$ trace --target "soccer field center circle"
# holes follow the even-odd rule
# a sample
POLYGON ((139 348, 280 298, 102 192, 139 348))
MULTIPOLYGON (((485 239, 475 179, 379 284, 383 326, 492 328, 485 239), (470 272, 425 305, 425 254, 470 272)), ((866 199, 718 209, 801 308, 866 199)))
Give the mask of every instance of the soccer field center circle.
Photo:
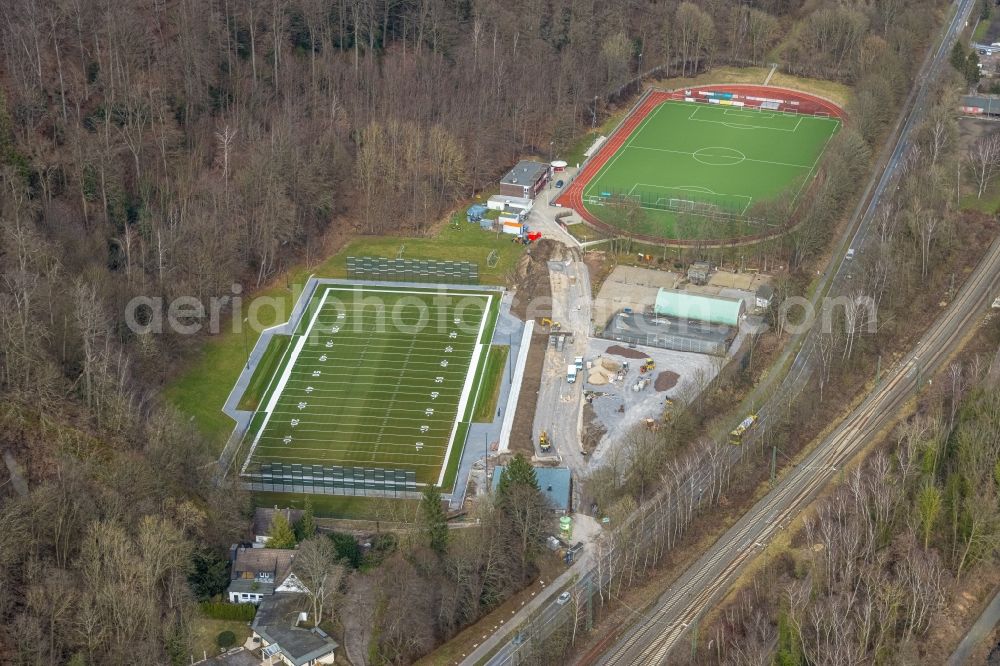
POLYGON ((810 94, 783 88, 742 84, 723 84, 671 91, 649 90, 584 166, 555 203, 575 209, 589 226, 613 235, 626 234, 639 240, 675 246, 736 245, 759 241, 788 231, 756 213, 753 206, 784 195, 799 203, 817 176, 820 159, 845 118, 841 108, 832 102, 810 94), (642 215, 628 212, 638 207, 642 215))
POLYGON ((692 157, 697 161, 703 164, 717 166, 736 165, 746 160, 746 155, 737 149, 725 147, 711 147, 707 148, 701 148, 692 153, 692 157))

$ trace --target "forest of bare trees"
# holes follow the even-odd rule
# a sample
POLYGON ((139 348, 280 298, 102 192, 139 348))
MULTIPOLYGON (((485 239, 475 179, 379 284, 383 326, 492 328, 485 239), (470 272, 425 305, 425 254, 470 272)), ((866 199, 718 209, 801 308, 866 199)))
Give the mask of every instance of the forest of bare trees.
MULTIPOLYGON (((776 248, 798 264, 820 250, 893 110, 885 100, 905 93, 915 45, 928 34, 942 1, 839 2, 833 9, 800 0, 662 2, 413 0, 158 0, 144 4, 117 0, 11 0, 0 19, 0 413, 0 448, 20 462, 29 492, 18 496, 12 478, 0 481, 0 649, 15 663, 187 663, 195 601, 212 586, 224 549, 244 532, 250 500, 235 488, 215 488, 208 478, 214 453, 188 418, 162 405, 157 393, 178 362, 197 354, 199 342, 170 336, 136 336, 123 325, 124 304, 136 295, 207 299, 231 293, 234 282, 253 290, 353 233, 422 232, 448 208, 493 180, 518 157, 551 145, 563 150, 618 103, 639 71, 689 75, 718 63, 762 65, 776 60, 787 70, 855 84, 854 124, 830 150, 848 175, 818 188, 804 215, 815 222, 776 248)), ((487 506, 482 528, 457 536, 441 562, 429 559, 433 549, 391 558, 370 576, 385 583, 376 653, 392 663, 410 660, 499 602, 531 570, 525 538, 510 564, 495 561, 513 518, 491 523, 487 506), (427 613, 415 614, 409 597, 418 598, 427 613)), ((928 271, 946 236, 915 213, 903 228, 921 233, 928 271)), ((640 499, 652 491, 649 478, 623 482, 640 499)))
MULTIPOLYGON (((947 654, 939 642, 949 600, 979 572, 995 571, 1000 544, 1000 389, 1000 356, 993 352, 952 364, 946 371, 947 383, 926 400, 921 411, 896 428, 885 446, 861 466, 847 471, 834 489, 804 521, 791 546, 766 567, 765 578, 778 584, 753 584, 742 590, 707 633, 716 646, 708 650, 705 644, 690 656, 690 663, 751 664, 851 664, 891 657, 889 663, 941 663, 947 654)), ((995 324, 988 345, 1000 342, 995 324)))

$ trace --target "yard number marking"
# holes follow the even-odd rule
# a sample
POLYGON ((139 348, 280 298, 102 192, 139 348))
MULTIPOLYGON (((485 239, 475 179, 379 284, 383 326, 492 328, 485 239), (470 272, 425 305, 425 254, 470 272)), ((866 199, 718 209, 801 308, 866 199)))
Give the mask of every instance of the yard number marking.
POLYGON ((299 410, 303 410, 307 407, 308 403, 304 402, 299 402, 297 406, 299 410))

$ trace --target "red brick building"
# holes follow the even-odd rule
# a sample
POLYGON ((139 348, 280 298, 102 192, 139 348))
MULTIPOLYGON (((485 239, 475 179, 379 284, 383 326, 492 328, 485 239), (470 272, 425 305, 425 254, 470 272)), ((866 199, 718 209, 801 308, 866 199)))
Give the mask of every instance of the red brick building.
POLYGON ((533 199, 545 185, 548 179, 549 166, 543 163, 527 160, 522 160, 500 180, 500 195, 533 199))

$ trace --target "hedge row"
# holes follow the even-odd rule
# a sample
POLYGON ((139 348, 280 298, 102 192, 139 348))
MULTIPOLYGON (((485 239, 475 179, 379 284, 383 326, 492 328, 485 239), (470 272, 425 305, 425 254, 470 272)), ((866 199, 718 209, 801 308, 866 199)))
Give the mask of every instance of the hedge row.
POLYGON ((252 621, 256 612, 256 605, 248 603, 234 604, 223 602, 201 602, 199 605, 203 614, 208 617, 214 619, 238 621, 252 621))

